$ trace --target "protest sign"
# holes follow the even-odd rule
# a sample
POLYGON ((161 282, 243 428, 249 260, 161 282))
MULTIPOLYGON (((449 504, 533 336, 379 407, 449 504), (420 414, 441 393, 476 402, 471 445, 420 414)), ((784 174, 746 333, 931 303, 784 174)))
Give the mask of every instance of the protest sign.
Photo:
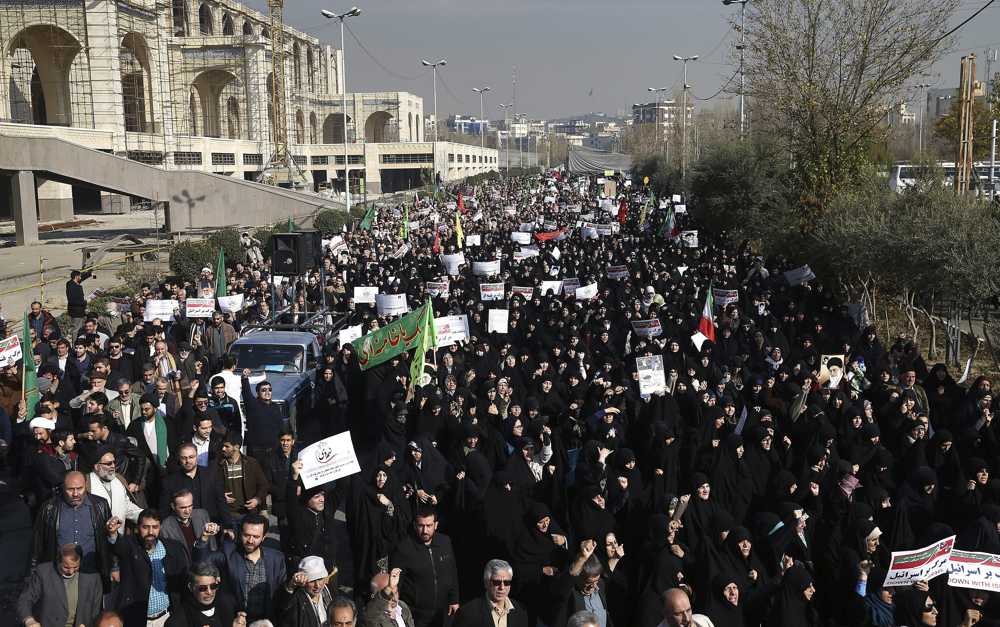
POLYGON ((446 297, 449 295, 450 287, 449 281, 447 279, 443 281, 429 281, 425 283, 425 290, 432 296, 442 296, 446 297))
POLYGON ((656 337, 662 334, 662 327, 659 319, 653 319, 647 320, 633 320, 631 323, 633 330, 639 337, 656 337))
POLYGON ((480 285, 481 299, 483 301, 490 301, 503 300, 505 283, 502 282, 498 283, 484 283, 480 285))
POLYGON ((410 248, 410 244, 408 242, 404 242, 392 253, 391 258, 396 259, 402 258, 405 254, 409 252, 410 248))
POLYGON ((6 337, 0 340, 0 367, 9 367, 15 365, 23 356, 19 338, 17 334, 6 337))
POLYGON ((531 243, 532 237, 531 233, 520 231, 515 232, 511 232, 510 237, 511 241, 523 245, 527 245, 531 243))
POLYGON ((468 341, 470 336, 469 331, 467 315, 464 314, 460 315, 450 315, 434 319, 436 334, 436 347, 446 347, 461 341, 468 341))
POLYGON ((692 335, 691 338, 692 343, 696 346, 696 350, 701 351, 701 348, 705 341, 709 338, 703 334, 699 331, 692 335))
POLYGON ((565 278, 562 283, 563 293, 567 295, 575 294, 576 289, 580 287, 581 285, 579 278, 572 277, 570 278, 565 278))
POLYGON ((534 223, 528 222, 526 223, 520 223, 519 231, 527 233, 530 233, 534 231, 534 223))
POLYGON ((575 296, 576 300, 589 300, 595 298, 598 292, 598 283, 593 283, 586 286, 580 287, 575 290, 575 296))
POLYGON ((598 234, 603 237, 607 237, 612 236, 614 232, 613 225, 609 224, 597 224, 595 227, 598 234))
POLYGON ((716 306, 723 307, 731 303, 738 302, 739 298, 738 294, 738 290, 733 290, 714 288, 712 290, 714 302, 716 306))
POLYGON ((355 304, 361 303, 374 304, 376 300, 376 296, 378 293, 378 287, 374 286, 356 286, 353 291, 354 293, 354 300, 355 304))
POLYGON ((220 310, 225 313, 236 313, 242 310, 244 305, 244 294, 237 294, 235 295, 218 297, 218 301, 220 310))
POLYGON ((409 311, 405 294, 378 294, 376 297, 377 311, 380 316, 405 314, 409 311))
POLYGON ((616 280, 627 279, 629 276, 628 268, 624 265, 614 266, 609 265, 607 269, 607 274, 608 278, 616 280))
POLYGON ((550 253, 554 259, 558 261, 561 257, 562 254, 558 246, 554 246, 550 253))
POLYGON ((464 242, 467 247, 477 247, 481 245, 481 235, 477 234, 472 235, 466 235, 464 242))
POLYGON ((495 260, 491 261, 474 261, 472 265, 472 274, 476 276, 482 276, 499 275, 501 270, 501 264, 500 260, 495 260))
POLYGON ((1000 556, 987 553, 952 550, 949 560, 949 575, 948 582, 949 586, 1000 592, 1000 556))
POLYGON ((890 563, 883 586, 888 587, 899 587, 908 586, 921 581, 928 581, 941 574, 948 572, 950 568, 949 560, 956 537, 954 535, 923 548, 909 551, 892 551, 890 563))
POLYGON ((174 320, 174 311, 179 308, 179 302, 176 300, 155 300, 151 299, 146 301, 144 317, 144 322, 150 322, 156 319, 166 322, 174 320))
POLYGON ((680 266, 677 266, 677 271, 682 277, 689 268, 687 267, 689 266, 682 266, 684 265, 680 266))
POLYGON ((185 316, 188 318, 211 318, 215 310, 215 300, 211 298, 200 299, 190 298, 186 300, 185 316))
POLYGON ((300 472, 303 487, 307 490, 313 487, 327 483, 361 472, 361 468, 354 449, 350 431, 346 431, 321 440, 305 448, 298 453, 298 458, 303 463, 300 472))
POLYGON ((816 278, 816 276, 807 264, 784 273, 783 276, 788 285, 794 287, 808 282, 816 278))
POLYGON ((667 390, 663 363, 661 354, 645 357, 637 357, 636 362, 639 379, 639 390, 641 395, 662 394, 667 390))
POLYGON ((458 276, 460 266, 466 263, 464 253, 460 252, 458 253, 441 255, 440 259, 448 275, 453 276, 458 276))
POLYGON ((676 204, 682 202, 682 198, 681 195, 677 194, 673 194, 671 202, 676 204))
POLYGON ((590 239, 597 239, 599 236, 596 228, 589 226, 583 226, 580 232, 581 238, 585 240, 590 239))
POLYGON ((674 205, 674 210, 675 214, 686 214, 687 212, 686 205, 684 204, 678 204, 674 205))
POLYGON ((512 286, 512 296, 520 296, 530 301, 533 297, 534 288, 529 286, 512 286))
POLYGON ((697 248, 699 245, 698 234, 698 230, 688 230, 680 232, 680 238, 684 247, 691 248, 697 248))
POLYGON ((339 330, 338 337, 341 347, 352 342, 356 339, 362 337, 362 324, 352 326, 339 330))
POLYGON ((563 282, 558 280, 541 281, 539 288, 541 295, 548 295, 550 292, 555 295, 559 295, 562 290, 563 282))
POLYGON ((494 332, 503 334, 508 333, 509 311, 506 309, 490 309, 488 313, 488 332, 494 332))

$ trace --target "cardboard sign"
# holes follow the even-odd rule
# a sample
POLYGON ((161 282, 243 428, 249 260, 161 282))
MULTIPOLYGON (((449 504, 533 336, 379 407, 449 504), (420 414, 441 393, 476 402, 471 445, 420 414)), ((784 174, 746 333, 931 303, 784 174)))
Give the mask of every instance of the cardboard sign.
POLYGON ((546 295, 551 293, 557 296, 562 292, 563 282, 558 280, 553 281, 549 280, 550 281, 541 281, 539 288, 542 295, 546 295))
POLYGON ((434 282, 429 281, 425 283, 425 288, 428 294, 432 296, 448 296, 450 291, 450 282, 447 280, 434 282))
POLYGON ((210 298, 200 299, 190 298, 186 300, 185 316, 189 318, 211 318, 215 310, 215 300, 210 298))
POLYGON ((531 300, 533 297, 534 288, 529 286, 526 287, 522 286, 512 286, 512 296, 520 296, 527 300, 531 300))
POLYGON ((662 327, 659 319, 653 319, 647 320, 633 320, 631 323, 633 330, 639 337, 656 337, 663 334, 662 327))
POLYGON ((687 212, 686 205, 684 204, 678 204, 674 205, 674 210, 675 214, 686 214, 687 212))
POLYGON ((501 282, 499 283, 484 283, 480 285, 481 301, 492 301, 503 300, 504 296, 505 283, 501 282))
POLYGON ((688 230, 680 232, 680 238, 683 246, 689 248, 698 248, 699 244, 698 235, 698 230, 688 230))
POLYGON ((466 235, 464 242, 465 246, 470 247, 476 247, 481 246, 481 234, 474 234, 472 235, 466 235))
POLYGON ((341 346, 344 346, 363 336, 362 329, 362 324, 348 327, 339 331, 338 338, 341 346))
POLYGON ((361 472, 361 468, 354 449, 350 432, 346 431, 339 434, 321 440, 305 448, 299 452, 298 457, 303 463, 300 475, 304 488, 307 489, 361 472))
POLYGON ((405 294, 377 294, 376 299, 377 311, 380 316, 391 316, 404 314, 409 311, 405 294))
POLYGON ((491 261, 475 261, 472 265, 472 274, 476 276, 482 276, 499 275, 501 271, 501 264, 500 260, 495 260, 491 261))
POLYGON ((378 291, 378 287, 374 286, 356 286, 353 290, 353 299, 356 304, 360 303, 375 304, 378 291))
POLYGON ((1000 591, 1000 556, 987 553, 952 550, 949 560, 949 571, 948 586, 977 589, 996 592, 1000 591))
POLYGON ((661 394, 667 391, 662 355, 655 355, 647 357, 636 357, 637 370, 639 375, 639 388, 640 394, 645 395, 661 394))
POLYGON ((580 287, 575 290, 575 299, 583 301, 590 300, 596 297, 598 292, 598 283, 593 283, 586 286, 580 287))
POLYGON ((441 255, 440 259, 448 275, 453 276, 457 276, 460 272, 459 267, 466 263, 464 253, 460 252, 458 253, 441 255))
POLYGON ((509 310, 505 309, 490 309, 488 313, 488 332, 494 332, 504 334, 508 333, 509 323, 509 310))
POLYGON ((628 279, 629 275, 628 268, 624 265, 620 265, 618 266, 608 266, 607 270, 607 274, 608 278, 616 280, 628 279))
POLYGON ((510 237, 511 241, 521 245, 528 245, 531 243, 532 237, 531 233, 527 232, 520 231, 516 232, 511 232, 510 237))
POLYGON ((174 311, 179 308, 179 302, 176 300, 151 300, 146 301, 144 313, 144 322, 150 322, 158 318, 165 322, 174 321, 174 311))
POLYGON ((467 315, 464 314, 460 315, 453 315, 435 318, 436 343, 436 347, 445 347, 463 341, 468 341, 470 337, 467 315))
POLYGON ((738 302, 739 298, 738 290, 732 290, 713 288, 712 290, 714 302, 716 306, 723 307, 731 303, 738 302))
POLYGON ((883 587, 899 587, 908 586, 921 581, 928 581, 941 574, 947 573, 950 569, 949 559, 957 536, 953 535, 926 547, 917 550, 892 552, 890 563, 883 587))
POLYGON ((20 341, 18 335, 12 335, 0 340, 0 367, 9 367, 14 365, 22 359, 23 355, 20 341))
POLYGON ((236 295, 218 297, 218 301, 220 310, 225 313, 237 313, 243 309, 244 305, 244 294, 238 294, 236 295))

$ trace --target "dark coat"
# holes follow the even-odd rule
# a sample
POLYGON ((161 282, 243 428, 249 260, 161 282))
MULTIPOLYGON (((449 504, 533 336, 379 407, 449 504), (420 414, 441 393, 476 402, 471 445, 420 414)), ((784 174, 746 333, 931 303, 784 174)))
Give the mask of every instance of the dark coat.
POLYGON ((308 592, 303 588, 297 588, 288 600, 281 617, 280 624, 284 627, 322 627, 319 622, 316 613, 308 596, 308 592))
POLYGON ((173 494, 182 489, 188 489, 192 491, 194 507, 206 510, 214 521, 221 522, 225 520, 224 516, 227 510, 227 505, 217 477, 217 467, 213 464, 207 467, 199 467, 192 478, 179 469, 165 477, 162 483, 160 503, 168 507, 173 494))
MULTIPOLYGON (((118 562, 120 571, 120 582, 118 590, 117 611, 121 614, 126 627, 142 627, 146 621, 149 592, 152 582, 152 568, 149 556, 137 535, 123 536, 119 535, 114 543, 108 542, 118 562)), ((166 538, 159 538, 166 552, 163 564, 167 581, 167 595, 180 594, 184 588, 185 579, 189 566, 189 561, 184 546, 179 542, 166 538)))
POLYGON ((80 284, 71 279, 67 281, 66 286, 67 310, 68 315, 72 318, 83 318, 86 314, 87 301, 82 286, 82 282, 91 276, 91 272, 85 272, 82 275, 80 284))
MULTIPOLYGON (((494 627, 491 603, 486 597, 479 597, 467 603, 460 607, 452 623, 452 627, 494 627)), ((527 612, 520 602, 512 600, 513 608, 507 615, 507 627, 528 627, 529 621, 527 612)))
MULTIPOLYGON (((199 540, 194 544, 194 562, 208 561, 214 564, 223 574, 225 584, 236 599, 238 611, 246 608, 246 580, 247 576, 246 561, 241 549, 229 541, 224 541, 221 550, 210 550, 207 545, 199 540)), ((265 615, 273 615, 280 602, 279 595, 283 594, 286 577, 285 559, 281 552, 267 547, 261 547, 261 558, 264 562, 267 583, 270 592, 268 605, 265 609, 265 615)))
POLYGON ((182 597, 171 600, 171 613, 166 623, 166 627, 203 627, 207 625, 211 627, 231 627, 236 614, 235 601, 232 596, 219 588, 213 605, 215 612, 211 619, 204 616, 196 605, 190 592, 186 590, 182 597))
POLYGON ((445 610, 448 605, 458 603, 458 579, 456 562, 450 538, 439 532, 434 535, 429 545, 425 545, 412 535, 399 543, 390 559, 390 568, 402 568, 402 575, 399 586, 400 597, 409 605, 414 616, 414 621, 417 626, 430 624, 434 617, 445 610))
MULTIPOLYGON (((17 602, 17 622, 22 625, 26 617, 31 616, 44 627, 65 627, 68 619, 68 604, 63 577, 55 563, 47 562, 39 565, 29 578, 17 602)), ((101 611, 103 598, 102 586, 100 576, 93 574, 79 573, 77 606, 74 624, 92 626, 101 611)))
POLYGON ((286 490, 286 495, 289 537, 288 542, 289 559, 294 563, 304 557, 312 555, 322 557, 328 569, 336 564, 336 550, 335 515, 338 505, 335 492, 331 489, 325 489, 325 510, 317 513, 308 508, 304 499, 296 494, 299 483, 288 480, 286 490))
MULTIPOLYGON (((59 558, 58 526, 59 522, 59 505, 62 495, 56 495, 42 505, 37 515, 34 536, 34 557, 36 562, 56 562, 59 558)), ((111 551, 104 539, 106 535, 105 525, 111 516, 108 501, 87 493, 83 506, 91 507, 91 516, 93 521, 97 568, 106 590, 110 585, 110 573, 112 561, 111 551)))

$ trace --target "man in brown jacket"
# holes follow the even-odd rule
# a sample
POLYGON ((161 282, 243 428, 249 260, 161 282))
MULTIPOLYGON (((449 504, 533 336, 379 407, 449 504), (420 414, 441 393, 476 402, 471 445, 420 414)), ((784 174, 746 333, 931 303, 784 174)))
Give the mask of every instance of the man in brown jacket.
POLYGON ((216 372, 220 366, 222 358, 227 352, 231 344, 239 337, 232 324, 225 322, 222 313, 214 312, 211 324, 206 326, 201 339, 205 355, 208 359, 211 372, 216 372))
POLYGON ((240 450, 244 440, 238 430, 231 430, 223 440, 222 454, 219 460, 217 474, 228 508, 227 513, 235 524, 247 514, 261 512, 265 507, 269 484, 262 468, 258 462, 251 457, 242 455, 240 450))

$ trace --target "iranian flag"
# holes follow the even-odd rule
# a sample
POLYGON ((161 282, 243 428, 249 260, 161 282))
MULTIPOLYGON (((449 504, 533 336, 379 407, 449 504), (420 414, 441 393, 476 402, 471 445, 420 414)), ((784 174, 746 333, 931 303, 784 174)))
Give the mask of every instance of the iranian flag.
POLYGON ((708 289, 702 314, 699 323, 699 332, 714 343, 716 339, 714 319, 714 301, 711 283, 708 289))
POLYGON ((679 230, 676 225, 676 219, 673 207, 671 205, 668 209, 659 234, 661 237, 665 237, 671 240, 675 239, 679 234, 679 230))

